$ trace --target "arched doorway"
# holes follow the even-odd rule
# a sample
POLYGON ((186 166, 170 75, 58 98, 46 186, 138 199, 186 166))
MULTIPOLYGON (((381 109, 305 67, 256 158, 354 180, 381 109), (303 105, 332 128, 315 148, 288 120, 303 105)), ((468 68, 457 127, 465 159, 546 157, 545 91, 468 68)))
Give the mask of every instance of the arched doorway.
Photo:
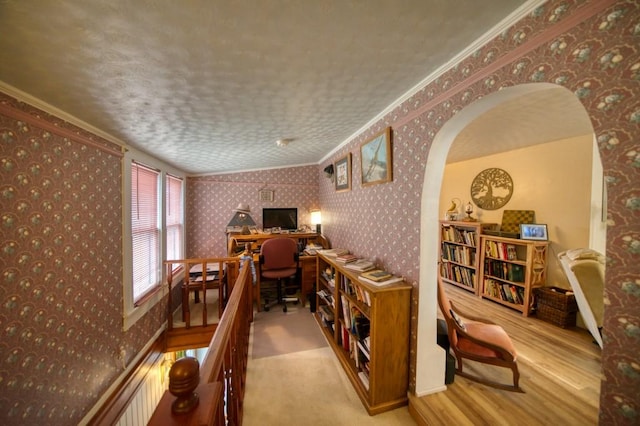
MULTIPOLYGON (((436 330, 435 325, 437 316, 436 283, 439 241, 440 195, 446 162, 453 144, 460 133, 477 119, 501 105, 533 95, 537 96, 551 90, 556 94, 559 90, 564 101, 563 108, 570 108, 583 115, 583 121, 581 125, 584 129, 584 133, 593 133, 586 111, 572 92, 555 85, 546 83, 537 83, 515 86, 501 90, 475 102, 462 110, 446 123, 435 137, 426 166, 421 204, 421 230, 420 281, 418 307, 418 324, 416 366, 416 394, 419 396, 439 391, 444 389, 444 353, 436 344, 436 330)), ((603 173, 597 149, 594 148, 594 163, 598 162, 596 172, 603 173)), ((604 252, 604 237, 593 246, 604 252)), ((555 111, 558 117, 566 116, 566 111, 555 111)), ((494 152, 500 149, 498 141, 492 145, 494 152)), ((515 147, 511 145, 503 150, 511 150, 515 147)))

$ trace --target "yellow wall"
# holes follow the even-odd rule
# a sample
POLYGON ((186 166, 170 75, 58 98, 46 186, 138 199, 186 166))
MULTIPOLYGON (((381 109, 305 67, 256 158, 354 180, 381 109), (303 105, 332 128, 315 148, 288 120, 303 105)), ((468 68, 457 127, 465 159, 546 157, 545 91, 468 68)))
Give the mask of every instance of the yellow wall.
POLYGON ((440 197, 440 216, 443 220, 445 213, 451 203, 451 198, 459 198, 464 206, 470 199, 470 185, 475 176, 486 168, 501 168, 509 173, 514 183, 514 191, 511 199, 503 208, 492 211, 478 209, 474 204, 473 216, 484 222, 501 223, 503 210, 535 210, 536 223, 547 223, 550 243, 548 265, 547 285, 571 288, 557 260, 557 254, 568 249, 583 247, 589 247, 591 227, 593 139, 592 134, 538 145, 532 147, 446 165, 440 197))

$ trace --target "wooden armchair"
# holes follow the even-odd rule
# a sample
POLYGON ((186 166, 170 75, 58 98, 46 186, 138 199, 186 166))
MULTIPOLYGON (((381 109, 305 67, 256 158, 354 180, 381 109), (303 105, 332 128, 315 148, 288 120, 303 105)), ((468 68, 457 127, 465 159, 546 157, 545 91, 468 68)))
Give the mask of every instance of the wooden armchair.
POLYGON ((447 325, 447 330, 451 348, 457 360, 456 373, 461 376, 497 388, 513 391, 522 392, 519 386, 519 373, 517 365, 517 354, 514 346, 510 338, 501 326, 494 324, 488 320, 464 314, 456 308, 446 295, 442 281, 438 277, 438 303, 447 325), (513 385, 505 384, 489 380, 469 373, 463 370, 463 358, 483 363, 494 365, 511 369, 513 376, 513 385))

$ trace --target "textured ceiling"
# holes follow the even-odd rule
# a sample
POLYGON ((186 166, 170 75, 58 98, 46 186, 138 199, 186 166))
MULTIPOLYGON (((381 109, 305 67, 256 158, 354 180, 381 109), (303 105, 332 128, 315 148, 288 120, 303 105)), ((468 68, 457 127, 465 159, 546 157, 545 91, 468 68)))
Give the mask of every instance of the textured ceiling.
MULTIPOLYGON (((33 1, 0 0, 0 83, 28 94, 97 129, 192 174, 213 173, 317 163, 438 68, 475 41, 523 4, 525 0, 335 0, 191 1, 149 0, 123 1, 49 0, 33 1), (284 137, 294 140, 286 147, 277 147, 275 141, 284 137)), ((526 104, 514 109, 526 115, 526 104)), ((478 155, 470 150, 460 156, 478 155)), ((509 141, 519 140, 512 134, 509 141)))

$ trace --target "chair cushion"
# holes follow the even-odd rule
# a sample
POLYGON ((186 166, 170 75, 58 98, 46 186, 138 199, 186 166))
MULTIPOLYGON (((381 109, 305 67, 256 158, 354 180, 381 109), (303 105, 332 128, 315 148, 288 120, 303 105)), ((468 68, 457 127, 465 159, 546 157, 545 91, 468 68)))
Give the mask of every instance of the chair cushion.
POLYGON ((262 276, 263 277, 273 279, 284 278, 289 277, 295 274, 296 272, 296 268, 286 268, 288 269, 268 270, 263 270, 261 274, 262 276))
MULTIPOLYGON (((503 348, 507 351, 512 354, 513 358, 516 359, 516 350, 510 338, 501 326, 493 324, 488 324, 477 322, 466 322, 466 333, 473 337, 503 348)), ((458 334, 459 339, 458 344, 458 348, 462 351, 479 356, 490 358, 503 358, 501 354, 489 348, 479 345, 458 334)))

